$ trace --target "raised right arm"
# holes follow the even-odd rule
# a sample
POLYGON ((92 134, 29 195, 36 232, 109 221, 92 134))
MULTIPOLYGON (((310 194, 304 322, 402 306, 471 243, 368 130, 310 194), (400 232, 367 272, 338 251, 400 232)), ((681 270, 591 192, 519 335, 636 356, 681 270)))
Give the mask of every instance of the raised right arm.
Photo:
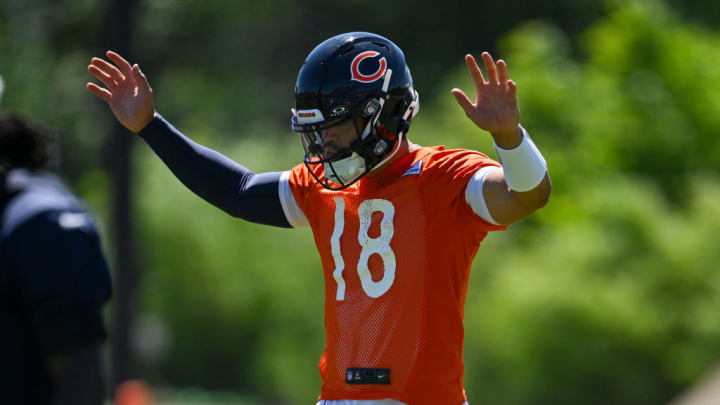
POLYGON ((256 174, 221 154, 196 143, 181 133, 155 112, 152 90, 145 76, 137 64, 131 66, 126 60, 116 53, 108 51, 107 56, 111 63, 99 58, 92 58, 87 70, 103 83, 104 88, 92 83, 87 84, 87 89, 106 102, 119 122, 133 132, 137 133, 143 138, 183 184, 199 196, 231 215, 253 222, 283 227, 290 227, 282 204, 293 204, 292 195, 284 191, 281 172, 256 174))

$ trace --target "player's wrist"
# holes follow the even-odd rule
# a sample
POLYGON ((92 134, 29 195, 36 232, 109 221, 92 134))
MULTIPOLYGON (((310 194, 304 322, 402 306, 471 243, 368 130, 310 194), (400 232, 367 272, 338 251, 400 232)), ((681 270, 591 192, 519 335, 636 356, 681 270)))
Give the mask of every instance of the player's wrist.
POLYGON ((507 130, 497 131, 492 131, 491 135, 493 138, 495 145, 501 148, 506 149, 512 149, 516 147, 521 143, 523 138, 522 127, 518 124, 515 128, 507 130))
POLYGON ((519 126, 521 139, 514 148, 506 149, 501 145, 495 144, 496 153, 503 167, 505 180, 511 190, 521 192, 529 191, 537 187, 543 180, 547 172, 547 167, 545 159, 540 153, 525 129, 519 126))
POLYGON ((137 134, 138 134, 144 129, 158 116, 157 112, 153 109, 151 114, 146 115, 141 119, 134 123, 125 127, 129 128, 128 129, 137 134))

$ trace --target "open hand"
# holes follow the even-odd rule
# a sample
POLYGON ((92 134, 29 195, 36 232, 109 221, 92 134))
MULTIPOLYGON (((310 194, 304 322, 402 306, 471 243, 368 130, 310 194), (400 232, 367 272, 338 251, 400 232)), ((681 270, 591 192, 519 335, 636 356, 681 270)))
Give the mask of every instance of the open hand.
POLYGON ((503 60, 499 60, 496 64, 489 52, 483 52, 482 57, 488 77, 487 82, 473 56, 469 54, 465 56, 465 60, 475 85, 477 95, 474 104, 462 90, 456 88, 451 91, 458 103, 463 109, 468 117, 479 127, 490 132, 496 138, 501 137, 519 137, 519 113, 516 94, 517 90, 516 84, 509 79, 507 67, 503 60))
POLYGON ((152 91, 146 78, 137 64, 133 66, 115 52, 109 51, 105 54, 113 64, 99 58, 92 58, 91 63, 88 67, 89 72, 104 84, 104 88, 92 83, 87 83, 87 89, 103 100, 108 104, 116 118, 123 126, 136 133, 143 129, 153 118, 155 114, 152 91))

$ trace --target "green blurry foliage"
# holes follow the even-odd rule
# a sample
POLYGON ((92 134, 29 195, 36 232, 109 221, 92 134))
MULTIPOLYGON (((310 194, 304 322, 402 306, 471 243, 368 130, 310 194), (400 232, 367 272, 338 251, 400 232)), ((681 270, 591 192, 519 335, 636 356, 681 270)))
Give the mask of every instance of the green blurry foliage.
POLYGON ((104 117, 105 107, 97 103, 87 103, 88 93, 83 84, 89 79, 85 69, 92 54, 95 36, 87 34, 95 32, 102 10, 91 0, 65 1, 33 0, 3 0, 0 4, 0 73, 4 78, 6 87, 1 110, 24 113, 51 128, 59 134, 59 143, 63 153, 62 171, 65 176, 73 181, 77 180, 84 171, 99 167, 102 163, 99 151, 108 125, 105 121, 96 117, 104 117))
MULTIPOLYGON (((466 314, 466 383, 469 394, 481 403, 646 404, 665 403, 684 386, 692 382, 718 359, 720 328, 715 320, 714 309, 720 302, 720 278, 715 271, 720 254, 714 247, 713 235, 720 231, 719 206, 715 202, 720 192, 718 180, 699 177, 692 182, 689 209, 680 211, 667 204, 655 185, 636 180, 610 177, 595 181, 589 189, 563 192, 582 216, 566 219, 554 217, 552 226, 545 225, 531 231, 525 242, 511 231, 489 237, 478 256, 471 282, 466 314)), ((549 206, 539 217, 553 215, 549 206)))
POLYGON ((567 59, 567 40, 550 27, 529 25, 505 38, 503 46, 513 56, 523 54, 526 63, 534 68, 523 71, 521 65, 511 73, 522 86, 520 97, 524 120, 541 121, 543 126, 534 131, 564 144, 561 151, 578 157, 559 160, 572 163, 572 170, 561 170, 561 174, 571 174, 583 180, 601 170, 654 179, 665 195, 680 203, 688 194, 688 177, 694 172, 720 169, 718 134, 720 130, 720 93, 717 86, 720 81, 720 49, 717 45, 718 34, 682 24, 666 9, 656 2, 622 2, 623 6, 616 9, 603 20, 587 31, 583 38, 586 60, 580 65, 567 59), (527 40, 536 41, 535 46, 528 53, 527 40), (560 114, 547 110, 552 107, 560 109, 560 114))
MULTIPOLYGON (((720 51, 717 33, 684 24, 658 2, 626 2, 614 7, 575 44, 552 25, 532 21, 511 32, 501 43, 500 52, 519 87, 522 120, 548 159, 555 190, 548 206, 530 218, 486 239, 475 261, 466 308, 466 387, 472 404, 653 404, 666 402, 710 367, 720 355, 720 326, 714 313, 720 304, 720 277, 715 270, 720 257, 715 236, 720 230, 719 134, 720 130, 720 51)), ((164 355, 144 361, 145 372, 157 384, 229 389, 253 394, 274 403, 312 403, 320 387, 316 364, 324 345, 322 274, 310 231, 267 228, 233 219, 193 196, 144 147, 138 196, 143 250, 148 264, 138 310, 159 317, 172 336, 164 355)), ((465 67, 459 65, 443 82, 448 91, 425 102, 409 136, 417 143, 475 148, 493 156, 491 139, 467 120, 448 92, 453 86, 473 92, 465 67)), ((299 162, 302 149, 292 133, 265 136, 251 127, 241 141, 211 145, 255 171, 284 170, 299 162)), ((212 129, 200 115, 185 115, 183 125, 195 139, 210 142, 212 129)))
MULTIPOLYGON (((145 364, 148 375, 157 383, 184 386, 196 385, 212 389, 230 389, 270 398, 303 403, 316 397, 319 381, 316 364, 323 349, 323 288, 322 273, 310 230, 279 229, 248 223, 231 217, 194 196, 179 183, 149 151, 145 150, 143 154, 141 197, 143 251, 147 256, 147 276, 143 279, 140 311, 158 315, 170 331, 172 347, 166 355, 145 364)), ((211 145, 255 171, 281 170, 289 167, 301 157, 299 144, 293 136, 285 142, 262 143, 259 136, 227 148, 211 145)), ((198 138, 203 139, 202 133, 193 133, 198 138)))

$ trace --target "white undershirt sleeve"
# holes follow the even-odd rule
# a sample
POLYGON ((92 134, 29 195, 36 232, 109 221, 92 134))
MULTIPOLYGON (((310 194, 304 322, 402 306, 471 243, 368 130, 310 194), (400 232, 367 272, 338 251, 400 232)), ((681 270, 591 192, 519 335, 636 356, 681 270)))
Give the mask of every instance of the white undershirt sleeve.
POLYGON ((289 183, 289 171, 285 171, 281 175, 279 182, 279 195, 282 208, 290 225, 295 228, 310 226, 309 223, 305 215, 297 203, 291 191, 289 183))
POLYGON ((483 193, 484 180, 489 173, 500 168, 496 166, 485 166, 476 172, 468 182, 465 193, 466 201, 477 215, 489 223, 496 225, 499 225, 492 217, 487 206, 483 193))

